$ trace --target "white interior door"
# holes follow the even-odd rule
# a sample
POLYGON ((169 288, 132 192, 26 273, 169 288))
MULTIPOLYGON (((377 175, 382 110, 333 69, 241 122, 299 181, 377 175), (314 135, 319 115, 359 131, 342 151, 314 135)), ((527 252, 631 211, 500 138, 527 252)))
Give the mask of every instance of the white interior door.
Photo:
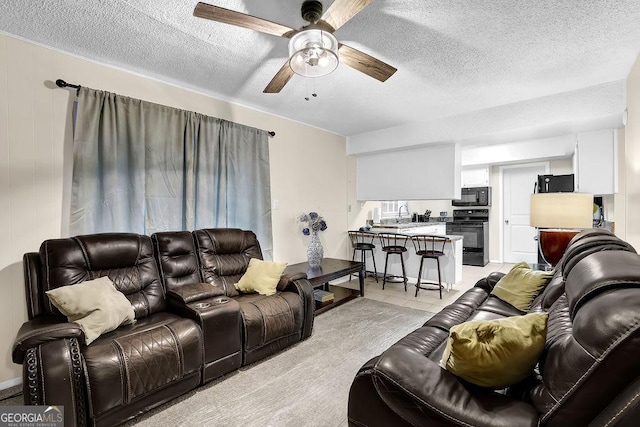
POLYGON ((546 173, 547 167, 542 164, 503 168, 503 210, 504 262, 513 263, 524 261, 531 263, 537 263, 537 241, 535 240, 536 232, 535 228, 529 225, 530 209, 530 197, 534 189, 534 185, 537 180, 537 175, 546 173))

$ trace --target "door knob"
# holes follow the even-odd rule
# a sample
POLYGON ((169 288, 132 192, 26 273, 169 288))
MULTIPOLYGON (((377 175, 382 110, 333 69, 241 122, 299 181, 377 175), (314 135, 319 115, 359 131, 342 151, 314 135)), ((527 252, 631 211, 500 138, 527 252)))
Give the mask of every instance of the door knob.
POLYGON ((504 220, 504 223, 508 225, 509 224, 509 220, 507 219, 508 220, 504 220))

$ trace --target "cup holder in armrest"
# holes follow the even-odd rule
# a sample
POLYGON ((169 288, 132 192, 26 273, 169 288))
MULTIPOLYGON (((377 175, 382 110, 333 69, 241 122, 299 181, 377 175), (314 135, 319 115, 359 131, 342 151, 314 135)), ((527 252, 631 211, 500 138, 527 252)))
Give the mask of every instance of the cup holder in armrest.
POLYGON ((200 302, 193 304, 193 307, 199 310, 202 310, 211 307, 211 306, 221 304, 225 304, 229 302, 230 300, 231 299, 225 296, 218 296, 220 297, 215 297, 206 301, 200 302))

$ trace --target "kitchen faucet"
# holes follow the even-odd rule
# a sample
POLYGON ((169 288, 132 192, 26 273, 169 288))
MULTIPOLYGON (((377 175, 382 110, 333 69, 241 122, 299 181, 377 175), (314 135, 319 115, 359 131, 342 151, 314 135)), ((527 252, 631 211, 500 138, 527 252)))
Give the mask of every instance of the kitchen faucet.
POLYGON ((399 222, 402 218, 402 208, 405 208, 407 216, 408 214, 409 216, 408 206, 406 205, 400 205, 399 209, 398 210, 398 220, 399 222))

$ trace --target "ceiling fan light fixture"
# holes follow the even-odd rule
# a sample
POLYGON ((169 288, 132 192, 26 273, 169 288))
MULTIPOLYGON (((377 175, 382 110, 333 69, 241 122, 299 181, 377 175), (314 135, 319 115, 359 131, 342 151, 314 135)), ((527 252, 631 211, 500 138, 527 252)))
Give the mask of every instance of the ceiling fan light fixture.
POLYGON ((330 33, 326 31, 318 29, 308 29, 299 32, 292 37, 289 42, 289 65, 293 72, 304 77, 320 77, 328 74, 334 71, 337 67, 339 63, 338 50, 339 45, 336 38, 330 33))

